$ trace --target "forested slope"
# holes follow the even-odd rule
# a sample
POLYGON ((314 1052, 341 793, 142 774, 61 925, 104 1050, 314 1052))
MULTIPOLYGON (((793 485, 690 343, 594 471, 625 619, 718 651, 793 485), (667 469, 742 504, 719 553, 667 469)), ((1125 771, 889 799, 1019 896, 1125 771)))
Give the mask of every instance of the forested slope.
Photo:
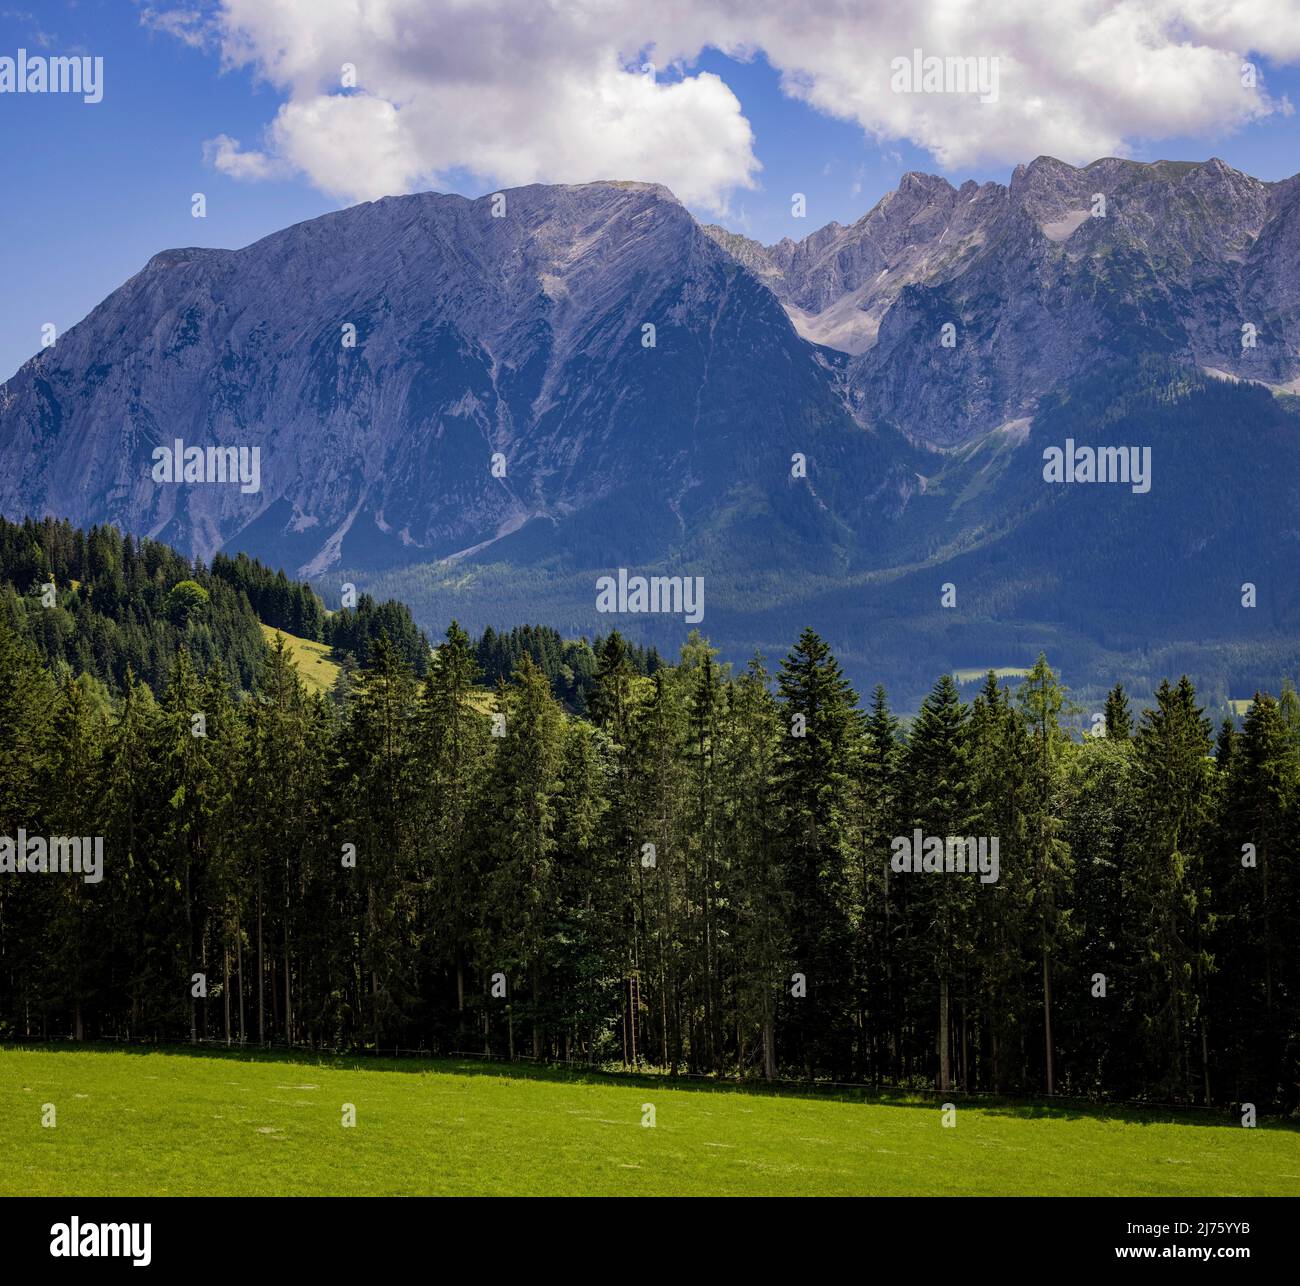
POLYGON ((485 712, 474 645, 453 625, 422 678, 381 638, 341 703, 307 695, 283 648, 273 649, 243 697, 231 663, 199 671, 182 646, 157 697, 137 678, 100 702, 62 665, 52 669, 0 614, 0 835, 100 837, 102 881, 28 870, 0 878, 0 1033, 155 1038, 197 1036, 651 1062, 676 1071, 815 1076, 1021 1092, 1049 1091, 1295 1107, 1300 1020, 1296 941, 1300 926, 1300 701, 1259 694, 1241 727, 1212 731, 1187 680, 1163 684, 1152 707, 1134 718, 1118 688, 1107 705, 1104 735, 1073 741, 1062 725, 1069 701, 1043 658, 1014 693, 991 678, 969 705, 945 675, 906 728, 892 716, 882 688, 864 713, 826 645, 808 629, 771 677, 757 661, 736 676, 694 635, 678 661, 641 676, 618 634, 603 641, 584 719, 567 712, 527 655, 485 712), (891 860, 918 829, 926 837, 972 836, 1000 846, 994 880, 950 870, 900 871, 891 860))
POLYGON ((0 517, 0 613, 20 637, 29 640, 46 661, 92 677, 120 692, 129 672, 159 694, 166 687, 179 649, 184 647, 197 673, 205 674, 217 661, 243 691, 251 688, 266 653, 258 622, 321 643, 364 665, 376 641, 384 636, 419 674, 427 666, 428 642, 403 605, 359 594, 355 607, 328 613, 312 588, 245 556, 216 555, 211 564, 188 558, 161 542, 136 539, 109 526, 81 530, 48 518, 12 523, 0 517))

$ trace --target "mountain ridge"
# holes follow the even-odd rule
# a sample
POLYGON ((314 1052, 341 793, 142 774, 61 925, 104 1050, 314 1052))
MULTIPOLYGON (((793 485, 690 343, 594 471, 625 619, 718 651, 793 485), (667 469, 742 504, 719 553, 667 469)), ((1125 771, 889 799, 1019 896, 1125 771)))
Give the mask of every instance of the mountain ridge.
POLYGON ((1084 369, 1070 354, 1070 334, 1089 337, 1096 351, 1117 355, 1134 325, 1152 325, 1155 345, 1213 373, 1254 380, 1283 391, 1300 391, 1300 275, 1287 267, 1300 245, 1300 176, 1274 182, 1259 181, 1213 158, 1203 162, 1138 162, 1105 157, 1079 168, 1043 155, 1014 170, 1009 184, 966 182, 956 189, 944 178, 912 171, 853 225, 829 224, 803 239, 764 246, 711 225, 705 229, 776 292, 803 338, 846 352, 857 405, 864 412, 900 419, 907 407, 908 431, 933 444, 953 445, 1031 412, 1046 386, 1084 369), (903 346, 918 354, 934 345, 944 319, 958 330, 956 348, 970 342, 980 365, 996 369, 999 386, 982 389, 978 373, 958 368, 956 378, 930 379, 934 362, 899 354, 903 346), (1007 340, 1031 332, 1048 357, 1045 370, 1035 371, 1026 343, 1014 348, 1007 340), (1247 322, 1257 329, 1253 348, 1239 342, 1247 322), (1094 307, 1092 296, 1108 291, 1110 308, 1094 307), (999 321, 1010 316, 1012 336, 997 333, 999 321))
MULTIPOLYGON (((1149 516, 1212 515, 1227 525, 1218 542, 1188 549, 1165 595, 1188 579, 1249 579, 1242 557, 1269 572, 1296 544, 1290 528, 1251 533, 1247 478, 1263 476, 1283 512, 1295 497, 1290 417, 1249 389, 1284 389, 1300 369, 1300 182, 1260 182, 1218 162, 1144 164, 1107 158, 1081 170, 1039 157, 1002 184, 962 184, 913 172, 859 220, 765 247, 696 218, 662 185, 617 181, 568 186, 536 184, 474 199, 438 192, 386 198, 294 225, 239 250, 166 249, 0 388, 0 513, 111 523, 202 555, 242 550, 330 586, 344 579, 406 581, 424 626, 455 612, 474 627, 535 618, 578 633, 594 631, 591 577, 621 566, 712 577, 722 641, 739 650, 789 633, 812 606, 853 634, 864 606, 889 621, 890 664, 916 651, 901 631, 908 618, 952 635, 923 603, 962 567, 976 591, 960 619, 984 622, 1007 664, 1022 609, 1049 630, 1068 627, 1083 658, 1106 631, 1066 612, 1048 625, 1042 587, 1088 577, 1067 545, 1044 562, 1053 514, 1069 516, 1080 552, 1159 539, 1149 516), (1045 427, 1090 443, 1122 421, 1107 409, 1137 395, 1156 413, 1170 396, 1188 408, 1187 442, 1205 455, 1204 477, 1183 467, 1176 427, 1161 428, 1156 485, 1181 487, 1183 509, 1051 493, 1040 474, 1045 427), (176 441, 261 450, 261 490, 153 482, 151 453, 176 441), (872 339, 857 353, 806 337, 811 322, 872 339), (1212 496, 1216 468, 1237 488, 1225 512, 1212 496), (1242 382, 1239 392, 1210 393, 1204 372, 1242 382), (1211 410, 1238 435, 1235 443, 1202 425, 1211 410), (1259 343, 1243 348, 1239 329, 1253 317, 1259 343), (493 618, 520 585, 532 596, 493 618)), ((1291 631, 1296 605, 1286 605, 1270 628, 1291 631)), ((844 655, 872 662, 872 648, 848 641, 844 655)), ((1236 637, 1233 617, 1216 616, 1216 629, 1236 637)), ((628 625, 651 640, 655 621, 628 625)))

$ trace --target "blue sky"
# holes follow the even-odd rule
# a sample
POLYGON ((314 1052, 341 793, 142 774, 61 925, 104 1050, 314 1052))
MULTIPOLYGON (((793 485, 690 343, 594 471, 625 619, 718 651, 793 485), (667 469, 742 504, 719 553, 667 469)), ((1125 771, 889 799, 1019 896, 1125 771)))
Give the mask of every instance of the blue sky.
MULTIPOLYGON (((0 253, 4 306, 0 311, 0 379, 6 378, 39 348, 41 325, 71 326, 161 249, 189 245, 238 247, 285 226, 352 202, 326 166, 306 160, 301 140, 284 141, 285 156, 272 166, 272 177, 250 183, 205 161, 205 142, 224 135, 248 149, 266 146, 267 131, 286 102, 314 91, 267 72, 257 61, 222 71, 219 34, 185 40, 160 28, 151 11, 121 0, 47 1, 35 11, 30 0, 0 0, 0 55, 85 53, 104 57, 104 101, 90 105, 71 95, 0 95, 0 165, 3 219, 0 253), (191 217, 191 194, 206 194, 207 218, 191 217)), ((1014 159, 1029 161, 1043 147, 1041 135, 1021 154, 1004 138, 992 141, 989 156, 946 167, 920 125, 907 137, 881 137, 782 92, 781 73, 762 51, 742 61, 706 47, 695 57, 661 73, 659 89, 687 79, 704 91, 719 77, 708 111, 732 94, 752 134, 752 187, 718 178, 719 198, 689 202, 697 214, 767 242, 806 235, 828 221, 858 219, 911 168, 944 174, 955 184, 969 178, 1007 181, 1014 159), (790 217, 790 194, 807 194, 808 218, 790 217)), ((1160 138, 1127 137, 1123 145, 1135 159, 1222 157, 1230 164, 1267 180, 1300 172, 1300 121, 1279 109, 1232 131, 1204 118, 1190 137, 1165 128, 1160 138)), ((470 175, 440 135, 434 173, 440 188, 476 195, 507 185, 499 175, 470 175)), ((1271 98, 1300 101, 1300 71, 1258 56, 1271 98)), ((824 94, 846 102, 842 69, 827 62, 824 94)), ((584 177, 664 179, 660 173, 606 173, 584 177)), ((553 167, 565 178, 573 163, 558 153, 553 167)), ((641 149, 636 165, 656 168, 655 154, 641 149)), ((617 166, 620 153, 616 141, 601 165, 617 166)), ((758 33, 780 51, 783 33, 758 33)), ((385 191, 381 172, 366 191, 385 191)), ((678 158, 664 168, 682 174, 678 158)), ((481 139, 463 142, 466 156, 481 139)))

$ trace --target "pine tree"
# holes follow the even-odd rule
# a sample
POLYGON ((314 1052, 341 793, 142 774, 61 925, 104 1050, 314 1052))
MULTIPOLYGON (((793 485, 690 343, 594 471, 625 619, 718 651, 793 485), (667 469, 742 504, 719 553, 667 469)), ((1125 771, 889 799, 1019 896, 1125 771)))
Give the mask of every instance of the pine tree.
POLYGON ((639 1052, 640 1005, 632 1003, 644 954, 646 884, 659 882, 646 879, 632 852, 639 852, 644 825, 637 800, 644 787, 636 782, 633 764, 638 750, 634 743, 641 702, 637 698, 635 671, 626 642, 616 630, 600 645, 595 682, 587 700, 593 722, 606 735, 613 772, 610 784, 610 806, 606 819, 610 850, 624 856, 625 890, 620 927, 625 943, 624 979, 622 984, 624 1061, 636 1062, 639 1052))
MULTIPOLYGON (((1205 939, 1211 926, 1203 854, 1209 800, 1210 726, 1195 703, 1195 693, 1185 676, 1175 688, 1165 681, 1157 691, 1155 709, 1144 710, 1134 742, 1134 785, 1139 821, 1126 863, 1123 894, 1130 913, 1129 938, 1136 946, 1135 995, 1150 1083, 1164 1096, 1187 1099, 1195 1092, 1191 1064, 1194 1037, 1202 1020, 1209 959, 1205 939)), ((1208 1074, 1203 1055, 1204 1042, 1198 1040, 1202 1079, 1208 1074)))
POLYGON ((1218 1007, 1225 1028, 1223 1046, 1234 1053, 1227 1068, 1234 1099, 1274 1100, 1289 1092, 1293 1078, 1282 1070, 1295 1055, 1300 1001, 1300 977, 1288 947, 1300 931, 1297 903, 1300 899, 1299 757, 1290 736, 1283 705, 1265 693, 1256 692, 1235 750, 1220 824, 1223 870, 1222 912, 1233 931, 1222 949, 1221 969, 1226 1003, 1218 1007))
MULTIPOLYGON (((1028 808, 1034 759, 1024 716, 1013 705, 1009 689, 1000 686, 991 671, 972 705, 970 732, 972 828, 979 834, 998 838, 1000 853, 999 879, 977 891, 975 950, 980 981, 979 997, 963 992, 963 1038, 966 1033, 965 1011, 973 1008, 987 1069, 987 1082, 996 1092, 1012 1080, 1011 1053, 1023 1045, 1024 1027, 1029 1008, 1025 980, 1033 972, 1032 899, 1028 808)), ((963 1040, 963 1064, 968 1064, 963 1040)))
POLYGON ((377 1043, 409 1016, 417 954, 415 842, 418 794, 413 737, 414 677, 383 634, 373 643, 371 663, 363 670, 350 707, 337 767, 344 839, 355 846, 357 867, 365 903, 361 961, 368 992, 370 1036, 377 1043))
POLYGON ((777 1075, 776 1021, 783 985, 794 969, 789 935, 790 901, 782 873, 779 819, 774 817, 769 804, 779 770, 783 731, 780 712, 770 690, 768 674, 757 655, 733 686, 724 771, 730 805, 728 847, 733 856, 732 900, 735 907, 736 1020, 739 1030, 737 1060, 742 1076, 747 1068, 745 1032, 757 1034, 757 1060, 767 1081, 777 1075))
POLYGON ((896 1080, 902 1073, 897 1059, 901 1047, 903 1015, 896 958, 902 948, 903 919, 896 904, 897 892, 892 886, 889 860, 892 838, 904 830, 900 781, 903 753, 899 721, 890 712, 885 688, 877 684, 859 750, 860 797, 862 810, 855 884, 851 895, 856 958, 855 983, 860 1039, 857 1075, 880 1079, 885 1071, 896 1080))
POLYGON ((116 1014, 116 1035, 136 1038, 158 1029, 158 1023, 178 1006, 176 974, 169 974, 166 989, 159 989, 151 961, 155 938, 152 924, 158 904, 170 905, 167 868, 160 860, 158 838, 165 825, 157 783, 161 759, 162 715, 149 689, 128 671, 123 695, 110 728, 104 770, 105 860, 119 875, 111 883, 110 913, 114 926, 114 945, 109 986, 125 998, 125 1007, 116 1014))
POLYGON ((206 708, 205 693, 191 665, 186 649, 179 652, 162 707, 165 721, 162 727, 163 789, 168 806, 163 839, 165 858, 162 883, 175 882, 181 923, 174 941, 163 952, 158 970, 186 1001, 191 1041, 198 1038, 199 1011, 191 980, 195 974, 207 975, 203 955, 212 836, 216 833, 214 795, 220 786, 212 760, 207 724, 210 711, 206 708))
POLYGON ((463 1041, 466 1003, 466 973, 473 955, 473 937, 483 890, 481 864, 474 845, 473 811, 487 752, 487 721, 473 701, 481 671, 465 631, 453 620, 422 684, 419 712, 419 743, 416 749, 425 846, 429 856, 426 922, 431 928, 431 952, 435 967, 449 966, 454 973, 457 1041, 463 1041))
POLYGON ((698 1039, 703 982, 700 973, 700 905, 697 897, 703 862, 701 806, 692 787, 699 785, 699 773, 690 772, 691 763, 698 763, 688 724, 693 675, 684 670, 659 672, 648 685, 648 696, 632 708, 630 743, 617 754, 618 773, 610 816, 617 819, 616 845, 625 875, 623 920, 629 925, 623 994, 625 1061, 634 1064, 656 1047, 661 1061, 675 1073, 685 1060, 703 1069, 703 1040, 698 1039))
MULTIPOLYGON (((99 773, 105 722, 91 695, 91 680, 66 678, 54 708, 47 768, 50 774, 42 792, 47 802, 46 817, 51 834, 79 839, 86 846, 103 839, 99 826, 99 773)), ((102 867, 99 881, 92 885, 77 876, 56 881, 48 891, 53 905, 44 959, 49 967, 48 976, 61 982, 60 1005, 69 1014, 72 1039, 81 1040, 85 1035, 84 1013, 93 1010, 99 1000, 97 983, 104 963, 100 956, 108 924, 102 867)))
POLYGON ((566 1059, 582 1048, 588 1060, 594 1062, 601 1045, 606 1017, 617 1009, 625 944, 619 931, 621 903, 625 889, 623 863, 605 845, 604 815, 608 809, 606 771, 600 735, 588 724, 574 719, 566 725, 560 788, 556 801, 556 867, 560 883, 552 965, 553 987, 562 1007, 566 1059))
POLYGON ((1062 750, 1068 739, 1059 724, 1060 714, 1076 712, 1042 653, 1019 689, 1018 701, 1030 733, 1030 755, 1026 809, 1026 841, 1029 859, 1031 899, 1037 921, 1041 964, 1044 1035, 1044 1086, 1049 1097, 1055 1092, 1055 1050, 1052 1027, 1053 1007, 1052 978, 1054 956, 1062 949, 1069 930, 1068 909, 1061 904, 1071 876, 1069 847, 1060 839, 1059 794, 1062 783, 1062 750))
POLYGON ((727 878, 728 857, 723 844, 725 817, 720 762, 725 697, 721 672, 714 660, 714 651, 694 631, 683 653, 683 670, 690 684, 684 759, 686 763, 686 823, 691 842, 684 847, 691 855, 686 898, 695 913, 688 969, 698 981, 699 1055, 695 1060, 701 1068, 720 1073, 722 1066, 722 1041, 723 993, 727 977, 723 959, 723 943, 726 937, 721 915, 727 878))
POLYGON ((846 860, 853 841, 851 828, 855 810, 852 785, 853 742, 856 731, 856 696, 826 643, 811 629, 805 629, 794 649, 782 662, 778 682, 785 733, 776 789, 784 860, 783 880, 791 896, 791 941, 797 971, 805 976, 807 995, 786 999, 793 1055, 809 1076, 815 1068, 831 1069, 843 1065, 848 1043, 842 1016, 851 1009, 851 957, 849 925, 845 911, 846 860))
POLYGON ((1063 971, 1066 982, 1064 1012, 1074 1056, 1065 1064, 1081 1091, 1091 1094, 1122 1084, 1130 1074, 1134 1016, 1127 1005, 1124 981, 1130 967, 1124 948, 1125 926, 1123 879, 1130 841, 1139 823, 1133 805, 1131 740, 1088 737, 1068 759, 1063 836, 1072 854, 1071 918, 1074 937, 1069 955, 1074 966, 1063 971))
POLYGON ((505 737, 499 740, 490 770, 488 839, 493 865, 487 880, 485 901, 490 933, 485 940, 483 962, 487 972, 503 972, 509 981, 512 1053, 514 997, 526 983, 529 999, 524 1008, 532 1024, 534 1058, 543 1057, 554 1009, 544 1001, 547 973, 555 952, 554 938, 560 924, 559 895, 562 883, 555 863, 557 811, 564 741, 563 716, 543 672, 525 655, 515 673, 505 737))
POLYGON ((1104 709, 1106 736, 1113 740, 1127 740, 1131 737, 1132 723, 1128 699, 1121 684, 1116 684, 1107 697, 1104 709))
MULTIPOLYGON (((950 675, 944 674, 924 700, 909 734, 906 762, 907 792, 913 829, 946 843, 948 837, 970 835, 973 809, 970 757, 969 714, 950 675)), ((937 1009, 935 1049, 938 1056, 937 1087, 942 1093, 952 1089, 951 1061, 952 1039, 951 999, 954 980, 960 978, 973 952, 975 885, 970 877, 942 870, 911 875, 905 899, 912 912, 915 953, 909 963, 924 978, 927 965, 935 976, 937 1009)))
MULTIPOLYGON (((60 769, 52 742, 55 686, 49 673, 39 665, 32 648, 18 639, 0 611, 0 835, 16 844, 20 829, 38 836, 45 830, 46 804, 44 786, 60 769)), ((58 1000, 56 980, 42 967, 40 945, 48 940, 55 890, 45 881, 22 876, 12 867, 0 873, 0 940, 6 945, 2 956, 7 988, 16 999, 15 1016, 21 1013, 23 1034, 48 1036, 47 1018, 58 1000)), ((16 866, 19 853, 9 855, 16 866)))

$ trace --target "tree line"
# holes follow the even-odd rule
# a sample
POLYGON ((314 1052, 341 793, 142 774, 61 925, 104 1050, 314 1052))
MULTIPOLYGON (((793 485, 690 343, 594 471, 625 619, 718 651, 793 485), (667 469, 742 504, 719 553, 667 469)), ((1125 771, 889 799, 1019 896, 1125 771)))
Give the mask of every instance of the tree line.
POLYGON ((618 633, 603 640, 585 718, 567 712, 529 655, 491 693, 482 687, 473 641, 453 623, 422 677, 381 637, 342 704, 306 692, 282 639, 268 652, 248 694, 218 659, 201 677, 181 646, 160 697, 134 676, 107 702, 87 677, 53 669, 0 615, 0 834, 102 836, 103 882, 35 872, 0 874, 0 1031, 12 1035, 302 1042, 332 1048, 393 1046, 652 1065, 682 1073, 816 1077, 975 1091, 1078 1094, 1295 1107, 1300 1036, 1295 942, 1300 924, 1300 701, 1258 693, 1241 727, 1212 730, 1187 679, 1161 685, 1150 708, 1134 715, 1121 688, 1106 703, 1104 736, 1070 737, 1068 696, 1043 657, 1014 693, 991 675, 970 704, 944 675, 908 722, 897 719, 880 687, 863 710, 826 643, 808 629, 771 676, 759 657, 735 674, 693 633, 676 663, 641 675, 618 633), (992 884, 959 872, 893 870, 894 840, 923 835, 998 837, 1001 870, 992 884))
MULTIPOLYGON (((554 627, 526 625, 499 632, 489 625, 472 645, 482 681, 490 685, 510 679, 525 656, 544 673, 554 694, 568 710, 585 715, 599 668, 599 655, 606 642, 599 634, 590 643, 586 638, 566 639, 554 627)), ((638 675, 651 675, 662 662, 656 649, 626 642, 626 656, 638 675)))
MULTIPOLYGON (((347 671, 338 696, 345 698, 353 667, 370 663, 373 648, 382 636, 419 678, 425 673, 431 645, 405 604, 359 592, 354 605, 330 611, 310 583, 295 581, 246 554, 215 554, 210 565, 191 559, 162 543, 125 535, 108 525, 83 531, 51 517, 14 523, 0 517, 0 614, 52 664, 95 677, 116 693, 124 686, 128 671, 161 695, 180 647, 184 647, 199 675, 220 659, 241 690, 251 690, 264 653, 261 623, 303 639, 325 643, 347 671)), ((488 625, 473 646, 485 683, 509 678, 525 654, 544 671, 556 695, 570 711, 584 712, 603 639, 566 639, 550 626, 526 625, 499 632, 488 625)), ((649 674, 660 663, 655 649, 629 644, 629 656, 640 674, 649 674)))
POLYGON ((210 566, 156 541, 132 537, 107 524, 84 531, 51 517, 14 523, 0 517, 0 614, 54 666, 92 676, 118 694, 126 687, 128 672, 159 694, 166 686, 181 647, 201 674, 219 661, 242 690, 251 689, 265 652, 260 623, 330 646, 339 657, 367 664, 374 645, 382 636, 417 673, 423 675, 430 649, 426 634, 416 626, 406 605, 360 593, 354 605, 329 613, 309 583, 295 582, 245 555, 215 554, 210 566))

